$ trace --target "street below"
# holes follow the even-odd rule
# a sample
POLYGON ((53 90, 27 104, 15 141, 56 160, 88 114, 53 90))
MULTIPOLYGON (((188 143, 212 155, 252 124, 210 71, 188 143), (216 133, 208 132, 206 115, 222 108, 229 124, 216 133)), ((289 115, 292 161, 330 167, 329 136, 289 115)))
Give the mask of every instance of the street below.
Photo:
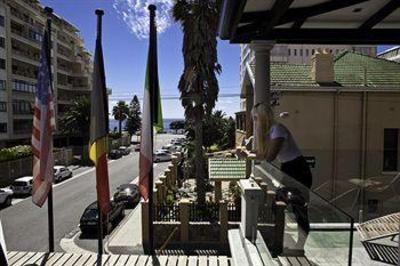
MULTIPOLYGON (((77 231, 79 220, 85 208, 90 204, 96 200, 96 181, 94 168, 80 168, 73 171, 74 176, 70 179, 55 185, 53 194, 55 238, 55 251, 62 251, 60 244, 61 239, 70 234, 77 231)), ((41 209, 32 203, 31 197, 25 198, 27 199, 15 201, 14 205, 0 211, 0 216, 4 232, 8 250, 23 251, 48 251, 48 240, 47 203, 41 209)), ((132 182, 139 174, 138 164, 139 160, 139 152, 132 151, 130 154, 119 159, 115 160, 109 162, 109 173, 110 193, 111 198, 119 185, 132 182)), ((158 135, 155 139, 155 149, 159 149, 164 145, 169 143, 172 138, 180 137, 176 135, 164 134, 158 135)), ((155 177, 166 168, 169 162, 155 164, 154 173, 155 177)), ((90 241, 97 242, 94 239, 90 241)))

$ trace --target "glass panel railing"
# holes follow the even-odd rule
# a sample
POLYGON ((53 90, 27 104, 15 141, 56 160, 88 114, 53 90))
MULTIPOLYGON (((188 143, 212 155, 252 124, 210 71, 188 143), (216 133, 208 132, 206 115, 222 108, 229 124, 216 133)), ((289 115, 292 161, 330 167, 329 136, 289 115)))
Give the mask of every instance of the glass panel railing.
MULTIPOLYGON (((261 178, 268 185, 269 195, 274 195, 276 201, 286 202, 286 207, 283 215, 284 221, 278 217, 279 213, 275 211, 275 216, 272 221, 278 226, 283 222, 283 244, 279 248, 279 232, 275 231, 273 243, 268 239, 272 236, 264 233, 263 237, 272 249, 272 253, 276 255, 292 257, 292 256, 305 257, 311 262, 318 265, 350 265, 352 254, 352 249, 354 222, 353 218, 342 210, 329 202, 290 176, 284 173, 277 167, 272 164, 266 162, 262 162, 254 166, 254 175, 261 178)), ((263 215, 262 209, 259 214, 263 215)))

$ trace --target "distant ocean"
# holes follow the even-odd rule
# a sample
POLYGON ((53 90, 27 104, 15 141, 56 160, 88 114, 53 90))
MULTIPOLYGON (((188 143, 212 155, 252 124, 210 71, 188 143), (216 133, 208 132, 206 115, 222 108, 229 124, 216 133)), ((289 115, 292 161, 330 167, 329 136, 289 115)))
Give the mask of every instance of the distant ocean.
MULTIPOLYGON (((182 121, 185 119, 179 119, 169 118, 165 118, 167 119, 163 119, 163 122, 164 130, 169 130, 170 128, 170 123, 174 121, 182 121)), ((112 130, 116 127, 118 130, 119 124, 119 122, 117 120, 111 119, 109 121, 109 126, 110 130, 112 130)), ((125 122, 122 123, 122 128, 124 128, 125 124, 125 122)))

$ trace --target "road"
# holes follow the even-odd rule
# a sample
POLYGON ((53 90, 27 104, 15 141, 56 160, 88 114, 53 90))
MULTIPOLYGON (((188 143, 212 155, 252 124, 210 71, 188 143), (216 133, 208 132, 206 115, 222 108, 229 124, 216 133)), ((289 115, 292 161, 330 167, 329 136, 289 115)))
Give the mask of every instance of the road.
MULTIPOLYGON (((62 251, 59 243, 62 238, 76 229, 81 215, 84 209, 91 203, 96 200, 96 195, 95 172, 93 168, 74 170, 74 177, 54 186, 54 201, 55 245, 56 251, 62 251)), ((48 251, 48 245, 47 209, 46 204, 41 209, 35 206, 29 197, 8 208, 4 209, 0 211, 0 217, 5 235, 6 244, 8 250, 22 251, 48 251)), ((134 178, 138 176, 138 164, 139 156, 138 152, 132 152, 131 154, 120 159, 109 162, 109 179, 111 195, 120 184, 131 182, 134 178)), ((155 141, 155 145, 157 149, 168 142, 177 135, 158 135, 155 141)), ((159 173, 166 167, 166 163, 161 164, 157 164, 155 168, 155 177, 159 173)))

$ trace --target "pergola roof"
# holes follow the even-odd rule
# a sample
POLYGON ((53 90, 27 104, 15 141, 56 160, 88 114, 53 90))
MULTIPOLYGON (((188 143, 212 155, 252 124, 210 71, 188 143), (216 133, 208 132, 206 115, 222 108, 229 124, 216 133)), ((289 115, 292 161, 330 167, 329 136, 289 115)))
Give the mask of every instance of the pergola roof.
POLYGON ((228 40, 234 43, 248 43, 254 40, 271 40, 282 43, 321 44, 325 43, 338 44, 395 44, 400 43, 400 0, 394 0, 222 0, 219 34, 221 39, 228 40))

